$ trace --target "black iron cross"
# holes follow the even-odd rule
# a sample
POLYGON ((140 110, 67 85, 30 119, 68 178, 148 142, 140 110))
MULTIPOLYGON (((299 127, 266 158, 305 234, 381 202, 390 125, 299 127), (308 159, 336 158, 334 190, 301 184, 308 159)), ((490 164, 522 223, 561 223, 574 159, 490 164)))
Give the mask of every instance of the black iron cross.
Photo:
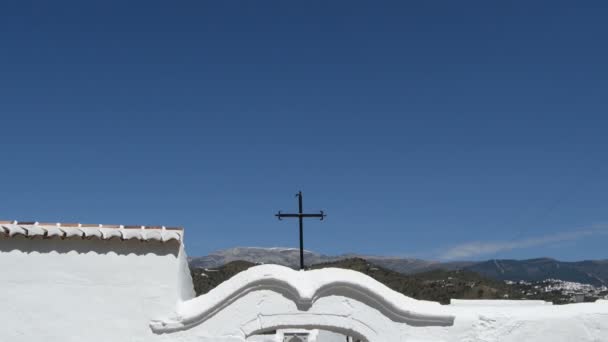
POLYGON ((326 217, 325 212, 321 211, 317 214, 307 214, 303 213, 303 201, 302 192, 300 191, 295 195, 298 197, 299 207, 299 212, 294 214, 285 214, 280 211, 275 215, 280 221, 284 218, 299 218, 299 229, 300 251, 300 269, 303 270, 304 268, 304 257, 303 234, 303 218, 320 218, 321 221, 326 217))

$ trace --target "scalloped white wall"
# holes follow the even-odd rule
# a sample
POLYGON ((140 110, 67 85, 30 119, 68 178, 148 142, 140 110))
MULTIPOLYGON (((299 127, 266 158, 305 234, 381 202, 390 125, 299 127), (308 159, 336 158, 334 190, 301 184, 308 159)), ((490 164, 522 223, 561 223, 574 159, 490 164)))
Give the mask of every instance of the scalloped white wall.
POLYGON ((56 342, 129 341, 133 342, 159 340, 158 336, 152 333, 148 325, 150 320, 160 317, 173 310, 180 300, 191 298, 194 294, 183 249, 180 243, 174 241, 168 243, 112 240, 108 241, 93 240, 27 239, 20 237, 8 238, 0 237, 0 342, 56 342))

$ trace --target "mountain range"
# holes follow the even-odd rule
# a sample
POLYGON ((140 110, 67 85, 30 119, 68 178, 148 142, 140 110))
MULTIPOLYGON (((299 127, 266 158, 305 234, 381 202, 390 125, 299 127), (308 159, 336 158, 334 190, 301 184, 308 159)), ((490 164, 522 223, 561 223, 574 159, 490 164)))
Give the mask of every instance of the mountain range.
MULTIPOLYGON (((548 258, 542 258, 523 260, 494 259, 485 261, 468 261, 446 262, 433 261, 411 258, 374 256, 370 255, 348 254, 333 256, 325 255, 305 250, 305 260, 307 265, 329 263, 347 259, 360 258, 384 268, 404 274, 413 274, 437 270, 460 270, 471 271, 492 279, 499 280, 524 281, 533 282, 548 279, 555 279, 599 286, 608 284, 608 260, 591 260, 572 262, 566 262, 548 258)), ((277 264, 295 268, 299 267, 299 250, 294 248, 278 248, 238 247, 214 252, 206 256, 189 258, 191 268, 216 268, 234 261, 245 261, 260 264, 277 264)))

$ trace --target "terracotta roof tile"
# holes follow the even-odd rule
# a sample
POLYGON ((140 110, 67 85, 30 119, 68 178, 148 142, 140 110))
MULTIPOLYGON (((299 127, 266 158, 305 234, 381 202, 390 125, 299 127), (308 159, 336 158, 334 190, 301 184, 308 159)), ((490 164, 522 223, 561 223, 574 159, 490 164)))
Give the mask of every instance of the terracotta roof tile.
POLYGON ((53 237, 66 238, 73 237, 88 238, 98 238, 104 240, 108 240, 112 238, 120 238, 124 240, 133 239, 144 241, 158 241, 165 242, 173 240, 181 242, 183 235, 183 229, 179 227, 149 226, 121 225, 84 224, 76 223, 41 223, 29 221, 25 222, 13 221, 0 221, 0 233, 10 237, 20 235, 32 238, 37 236, 47 238, 53 237))

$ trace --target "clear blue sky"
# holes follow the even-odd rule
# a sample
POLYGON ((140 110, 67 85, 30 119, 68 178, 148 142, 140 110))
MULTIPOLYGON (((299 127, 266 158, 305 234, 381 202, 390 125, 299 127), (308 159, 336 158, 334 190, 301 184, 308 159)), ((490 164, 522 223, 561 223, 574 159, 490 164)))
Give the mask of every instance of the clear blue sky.
POLYGON ((278 222, 273 215, 277 210, 296 210, 295 191, 304 190, 306 210, 326 209, 327 222, 306 222, 306 248, 329 254, 348 252, 450 259, 516 258, 547 256, 563 259, 608 258, 608 30, 608 4, 604 1, 346 1, 34 1, 3 1, 0 5, 0 182, 2 219, 102 223, 183 225, 187 230, 186 246, 191 256, 233 246, 297 246, 297 222, 278 222))

